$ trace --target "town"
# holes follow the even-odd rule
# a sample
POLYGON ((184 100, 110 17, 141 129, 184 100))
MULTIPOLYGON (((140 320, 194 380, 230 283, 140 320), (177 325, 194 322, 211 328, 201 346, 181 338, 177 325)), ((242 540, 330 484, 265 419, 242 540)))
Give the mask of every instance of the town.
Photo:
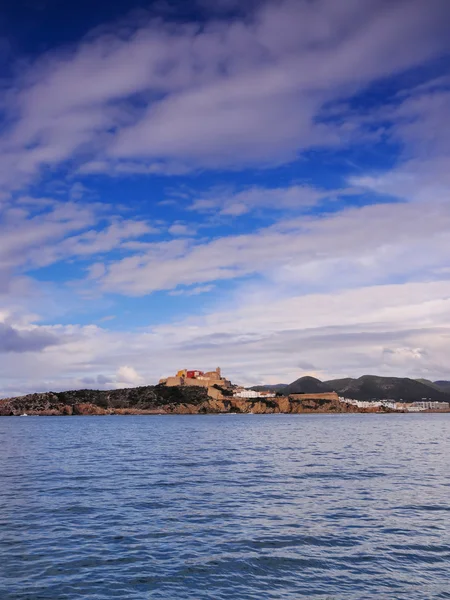
POLYGON ((397 402, 393 400, 387 399, 367 401, 356 400, 343 397, 339 397, 339 401, 348 404, 361 408, 369 408, 380 407, 389 409, 395 411, 419 412, 429 410, 449 410, 450 404, 447 402, 432 401, 424 399, 410 403, 402 402, 397 402))

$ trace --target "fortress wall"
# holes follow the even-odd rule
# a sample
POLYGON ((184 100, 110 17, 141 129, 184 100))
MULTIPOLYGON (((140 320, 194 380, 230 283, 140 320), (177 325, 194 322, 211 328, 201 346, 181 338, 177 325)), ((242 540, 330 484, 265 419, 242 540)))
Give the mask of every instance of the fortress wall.
POLYGON ((289 397, 294 400, 319 400, 319 399, 335 401, 339 401, 339 395, 335 392, 321 392, 323 393, 299 394, 289 394, 289 397))
POLYGON ((208 387, 208 394, 211 398, 218 399, 222 399, 223 397, 221 391, 213 387, 208 387))
POLYGON ((225 379, 216 379, 202 378, 204 379, 197 378, 193 379, 189 378, 184 378, 184 385, 207 387, 215 385, 225 385, 225 379))
POLYGON ((211 384, 209 380, 204 380, 189 378, 185 378, 182 385, 192 386, 203 387, 207 387, 211 384))
POLYGON ((171 376, 173 377, 168 377, 165 381, 166 385, 169 387, 182 385, 182 381, 181 377, 177 377, 171 376))

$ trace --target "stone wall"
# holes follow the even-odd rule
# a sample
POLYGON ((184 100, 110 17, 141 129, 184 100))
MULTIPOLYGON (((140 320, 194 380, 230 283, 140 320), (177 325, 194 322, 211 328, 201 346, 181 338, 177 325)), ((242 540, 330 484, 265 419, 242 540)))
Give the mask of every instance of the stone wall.
POLYGON ((183 383, 183 385, 190 386, 204 387, 208 388, 211 384, 211 381, 206 379, 202 380, 197 378, 184 378, 183 383))
POLYGON ((294 400, 322 400, 339 401, 339 395, 335 392, 321 392, 323 393, 318 393, 290 394, 289 397, 294 400))
POLYGON ((207 393, 208 391, 208 396, 214 399, 223 399, 223 397, 222 393, 219 389, 212 387, 208 387, 207 393))
POLYGON ((168 379, 160 380, 160 383, 163 383, 169 387, 178 386, 182 385, 182 381, 183 381, 181 377, 172 376, 167 378, 168 379))
POLYGON ((165 385, 169 387, 180 386, 189 386, 209 388, 213 385, 225 385, 227 381, 223 379, 193 378, 188 378, 172 376, 165 379, 160 380, 160 383, 165 385))

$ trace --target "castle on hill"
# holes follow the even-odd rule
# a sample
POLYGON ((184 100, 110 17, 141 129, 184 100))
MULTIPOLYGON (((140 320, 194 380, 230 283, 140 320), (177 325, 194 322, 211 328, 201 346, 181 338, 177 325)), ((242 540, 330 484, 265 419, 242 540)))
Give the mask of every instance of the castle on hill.
POLYGON ((222 377, 220 367, 217 367, 215 371, 205 372, 198 370, 191 370, 183 369, 177 372, 175 376, 171 376, 160 380, 159 383, 164 384, 170 387, 175 386, 185 386, 183 385, 199 386, 209 388, 213 386, 218 386, 229 390, 232 386, 230 381, 222 377))

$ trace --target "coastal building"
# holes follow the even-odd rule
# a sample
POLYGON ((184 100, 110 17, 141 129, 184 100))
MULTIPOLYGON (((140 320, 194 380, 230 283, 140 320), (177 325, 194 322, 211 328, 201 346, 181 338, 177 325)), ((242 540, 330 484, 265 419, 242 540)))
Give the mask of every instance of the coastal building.
POLYGON ((339 401, 348 404, 364 409, 368 409, 372 408, 381 407, 387 408, 393 410, 401 410, 404 408, 399 408, 397 403, 393 400, 389 399, 375 400, 369 400, 365 401, 361 400, 357 400, 343 397, 339 397, 339 401))
POLYGON ((232 396, 239 398, 251 399, 256 398, 267 398, 274 397, 275 393, 268 391, 259 391, 248 389, 238 387, 234 391, 232 396))
POLYGON ((450 404, 447 402, 441 402, 435 401, 423 400, 421 401, 413 402, 411 407, 418 408, 424 410, 447 410, 450 408, 450 404))
POLYGON ((397 402, 391 399, 374 400, 364 401, 347 398, 343 397, 339 397, 339 401, 345 403, 350 404, 359 408, 369 408, 380 407, 387 408, 391 410, 413 412, 420 412, 426 410, 449 410, 450 404, 446 402, 439 402, 424 400, 413 402, 397 402))

